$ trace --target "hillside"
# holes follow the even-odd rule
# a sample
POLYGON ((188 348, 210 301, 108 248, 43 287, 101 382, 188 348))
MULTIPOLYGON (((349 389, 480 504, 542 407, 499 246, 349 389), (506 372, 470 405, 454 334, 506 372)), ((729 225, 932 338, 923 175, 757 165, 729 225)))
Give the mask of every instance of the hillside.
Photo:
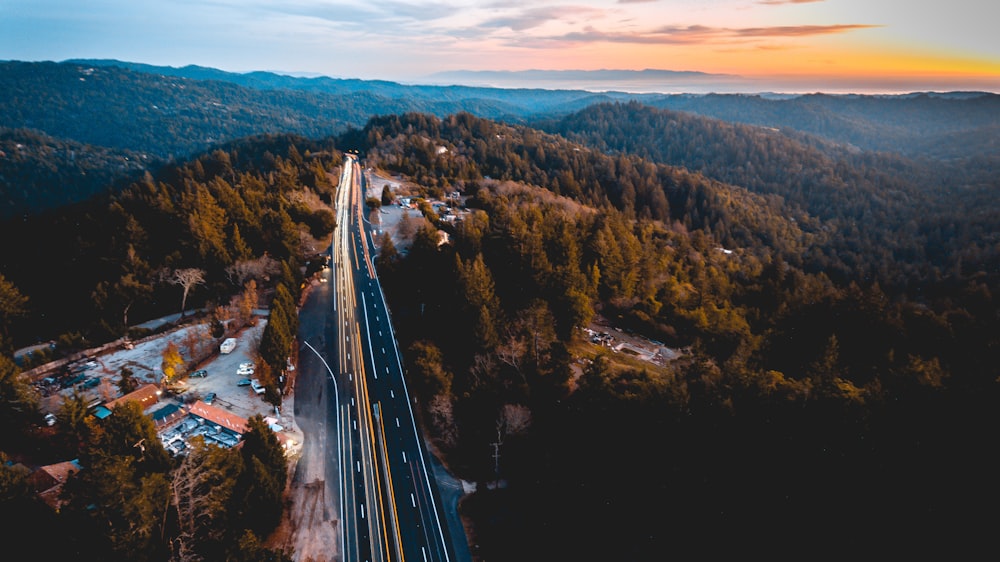
MULTIPOLYGON (((402 177, 425 216, 411 226, 405 256, 381 237, 376 262, 406 361, 407 383, 433 446, 457 476, 478 486, 461 504, 480 560, 661 560, 665 554, 715 558, 752 550, 795 559, 873 551, 951 551, 970 531, 989 538, 979 513, 1000 498, 989 444, 997 439, 998 264, 992 191, 972 189, 952 201, 913 176, 918 164, 897 155, 858 154, 820 140, 627 104, 598 106, 559 121, 559 134, 459 113, 443 117, 418 113, 373 117, 363 128, 318 140, 292 135, 262 135, 236 141, 152 171, 117 191, 35 217, 0 223, 3 239, 25 241, 0 248, 0 294, 11 308, 0 324, 6 346, 55 339, 59 353, 122 335, 133 320, 177 311, 180 289, 163 274, 183 266, 204 269, 205 279, 186 304, 215 310, 243 288, 240 271, 299 288, 309 241, 332 230, 330 176, 347 148, 358 150, 366 165, 402 177), (606 325, 676 351, 671 361, 652 364, 583 336, 598 315, 606 325), (463 220, 449 220, 428 202, 458 192, 463 220), (911 240, 942 245, 955 259, 916 251, 911 240)), ((157 532, 146 541, 162 548, 157 532)))
MULTIPOLYGON (((28 215, 0 223, 0 260, 0 344, 4 349, 53 339, 62 354, 127 334, 134 320, 177 311, 180 291, 169 272, 196 267, 205 274, 186 306, 214 310, 258 297, 243 275, 294 288, 307 268, 305 249, 333 229, 331 176, 345 150, 358 150, 366 165, 401 177, 425 215, 409 228, 406 253, 381 238, 376 263, 405 355, 407 382, 433 445, 457 476, 478 486, 461 504, 481 560, 661 560, 665 553, 713 558, 752 549, 800 559, 872 549, 902 552, 949 549, 986 523, 977 514, 1000 498, 988 444, 997 440, 1000 263, 993 95, 851 96, 652 96, 640 103, 574 92, 499 91, 223 73, 201 68, 166 69, 95 64, 3 63, 0 115, 12 128, 0 135, 5 201, 28 215), (672 351, 672 360, 653 364, 583 336, 596 321, 672 351), (429 202, 458 193, 463 219, 439 214, 429 202)), ((9 417, 30 426, 30 407, 9 417)), ((279 335, 291 346, 293 329, 279 335)))
POLYGON ((1000 95, 987 93, 920 93, 904 95, 832 95, 819 93, 788 98, 779 98, 760 95, 668 95, 656 100, 643 100, 646 104, 660 108, 694 113, 727 121, 769 127, 793 129, 866 150, 898 152, 910 156, 924 156, 943 159, 962 158, 979 155, 997 155, 1000 150, 997 140, 1000 127, 1000 95))
POLYGON ((858 278, 857 269, 867 263, 876 268, 865 276, 886 286, 918 284, 930 274, 929 268, 952 272, 957 266, 990 272, 996 256, 975 250, 990 234, 1000 217, 998 205, 986 203, 1000 187, 1000 181, 992 172, 1000 156, 967 158, 958 163, 910 159, 898 154, 861 151, 795 131, 732 123, 685 112, 658 109, 632 102, 627 104, 599 104, 557 120, 539 122, 539 127, 604 152, 629 154, 694 171, 724 183, 745 187, 753 193, 780 198, 783 206, 802 211, 821 222, 823 231, 830 232, 825 258, 818 258, 812 267, 840 280, 858 278), (942 225, 955 225, 943 232, 942 225))
POLYGON ((35 131, 0 128, 0 220, 8 219, 20 214, 37 214, 62 205, 82 202, 97 194, 104 192, 158 164, 146 156, 132 151, 113 149, 57 139, 35 131))
MULTIPOLYGON (((980 259, 943 272, 923 255, 902 250, 911 235, 950 220, 954 210, 940 204, 888 206, 897 219, 914 223, 898 245, 881 252, 858 245, 869 236, 888 241, 899 224, 880 222, 886 202, 863 186, 841 185, 823 219, 808 214, 809 196, 800 205, 637 156, 583 146, 525 127, 494 123, 463 114, 441 119, 415 114, 374 119, 364 130, 366 163, 411 178, 429 200, 458 189, 472 215, 453 227, 428 209, 405 258, 383 239, 378 266, 407 358, 408 374, 436 446, 464 479, 479 483, 477 491, 462 502, 480 557, 493 560, 661 560, 665 554, 714 559, 759 550, 782 560, 847 555, 857 551, 948 552, 983 523, 958 498, 981 498, 984 506, 1000 497, 991 473, 1000 467, 975 444, 996 438, 997 290, 992 230, 982 229, 954 246, 980 259), (686 352, 668 365, 641 364, 583 338, 579 330, 599 313, 613 325, 686 352), (451 244, 437 246, 437 228, 449 231, 451 244), (880 282, 912 275, 913 285, 880 282), (856 211, 855 223, 829 228, 856 211), (497 441, 503 446, 499 462, 492 454, 497 441)), ((800 161, 805 176, 835 182, 840 172, 807 169, 832 163, 805 145, 778 138, 759 148, 760 178, 745 169, 743 177, 767 180, 771 164, 800 161)), ((737 152, 752 132, 715 124, 691 145, 711 164, 726 147, 737 152), (711 130, 736 141, 715 146, 711 130)), ((588 138, 595 146, 604 132, 636 132, 636 148, 654 154, 671 139, 643 134, 641 109, 631 118, 601 107, 618 121, 588 138)), ((900 182, 920 202, 921 187, 907 185, 905 167, 884 169, 873 181, 900 182)), ((678 130, 698 130, 700 121, 678 118, 678 130)), ((981 200, 982 212, 996 214, 996 204, 981 200)))
MULTIPOLYGON (((87 145, 74 153, 109 151, 134 153, 130 160, 154 168, 159 161, 181 160, 226 142, 255 135, 288 133, 316 139, 360 129, 373 116, 418 112, 442 117, 461 112, 509 123, 534 125, 554 131, 553 119, 567 118, 564 133, 589 114, 574 114, 598 104, 631 102, 738 123, 781 129, 783 135, 838 159, 833 164, 853 167, 866 158, 868 170, 884 164, 906 167, 926 177, 909 162, 872 161, 873 156, 843 154, 862 151, 887 151, 918 159, 931 159, 932 178, 950 178, 955 170, 975 189, 992 182, 999 159, 1000 96, 977 93, 919 94, 900 96, 838 96, 818 94, 808 96, 631 94, 620 92, 593 93, 581 90, 510 89, 460 86, 434 86, 323 77, 303 78, 267 72, 235 73, 194 66, 175 68, 111 60, 77 60, 60 63, 0 61, 0 120, 7 128, 30 130, 50 138, 47 143, 87 145)), ((92 173, 84 180, 77 171, 59 172, 60 181, 29 179, 30 173, 11 169, 27 163, 4 162, 6 170, 0 184, 1 217, 53 208, 102 189, 97 184, 115 177, 92 173), (31 201, 35 192, 45 195, 31 201)), ((733 182, 755 190, 762 186, 747 184, 721 171, 730 164, 724 158, 711 161, 715 173, 688 157, 683 160, 647 153, 652 144, 631 142, 647 147, 634 153, 676 165, 689 166, 725 182, 733 182)), ((675 154, 678 141, 690 147, 703 133, 687 127, 672 144, 675 154)), ((629 146, 614 147, 614 139, 604 139, 607 148, 633 152, 629 146)), ((816 152, 796 149, 795 156, 813 158, 816 152)), ((770 142, 761 134, 740 143, 770 142)), ((838 178, 849 182, 854 172, 838 173, 838 178)), ((818 173, 812 164, 802 168, 806 174, 818 173)), ((70 161, 69 171, 87 164, 70 161)), ((53 162, 37 164, 43 172, 53 162)), ((719 143, 737 139, 730 135, 719 143)))

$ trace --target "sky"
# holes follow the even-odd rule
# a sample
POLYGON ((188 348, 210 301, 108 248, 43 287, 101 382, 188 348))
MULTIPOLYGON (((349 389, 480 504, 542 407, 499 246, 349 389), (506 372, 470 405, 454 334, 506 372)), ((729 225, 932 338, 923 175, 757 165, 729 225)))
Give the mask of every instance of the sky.
POLYGON ((178 67, 192 64, 236 72, 266 70, 291 74, 389 80, 406 83, 437 83, 436 73, 459 70, 490 71, 550 70, 657 69, 728 75, 713 86, 751 91, 894 93, 909 91, 978 90, 1000 92, 1000 2, 989 0, 909 1, 897 0, 389 0, 0 0, 0 60, 36 61, 99 58, 178 67))

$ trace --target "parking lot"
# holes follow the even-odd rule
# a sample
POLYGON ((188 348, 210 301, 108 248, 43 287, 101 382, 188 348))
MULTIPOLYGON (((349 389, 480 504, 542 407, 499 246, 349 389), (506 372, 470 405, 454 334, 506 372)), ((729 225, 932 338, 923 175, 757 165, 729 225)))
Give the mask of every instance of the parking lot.
MULTIPOLYGON (((263 389, 256 391, 253 384, 240 385, 242 379, 254 380, 254 376, 245 367, 241 372, 241 365, 253 365, 255 350, 267 318, 258 318, 256 325, 245 329, 236 336, 237 344, 230 353, 219 353, 216 340, 204 337, 204 325, 191 325, 151 337, 115 351, 87 358, 68 366, 64 372, 46 377, 38 383, 42 396, 43 413, 57 412, 63 400, 75 391, 81 392, 94 404, 103 404, 119 397, 118 386, 123 368, 128 368, 139 387, 151 383, 161 385, 163 352, 172 341, 187 361, 193 355, 208 355, 208 359, 190 367, 192 376, 183 377, 163 390, 159 402, 148 410, 153 411, 173 405, 182 410, 208 398, 212 406, 231 413, 236 417, 247 419, 257 414, 264 416, 278 431, 295 431, 290 398, 286 398, 283 409, 278 411, 263 399, 263 389)), ((195 434, 202 434, 207 441, 230 446, 238 439, 234 431, 218 425, 200 424, 191 416, 178 423, 169 425, 161 434, 161 439, 170 451, 181 452, 186 445, 186 439, 195 434)))

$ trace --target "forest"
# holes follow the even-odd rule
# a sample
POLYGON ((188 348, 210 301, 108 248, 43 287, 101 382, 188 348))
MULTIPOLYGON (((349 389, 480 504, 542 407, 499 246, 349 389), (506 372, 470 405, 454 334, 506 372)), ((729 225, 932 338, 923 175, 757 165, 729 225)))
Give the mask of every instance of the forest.
MULTIPOLYGON (((339 150, 297 137, 277 136, 248 139, 145 175, 118 191, 106 190, 84 202, 3 223, 3 238, 32 242, 4 246, 0 279, 0 417, 6 430, 0 435, 0 509, 8 521, 1 535, 11 543, 42 530, 61 539, 30 546, 36 559, 291 561, 291 553, 267 548, 264 543, 281 520, 289 464, 275 434, 261 415, 252 416, 239 448, 219 448, 196 436, 186 456, 175 456, 165 450, 152 420, 134 401, 120 405, 103 421, 91 415, 89 399, 77 390, 58 407, 54 426, 41 423, 38 391, 22 369, 67 356, 124 336, 135 339, 151 334, 148 328, 134 328, 130 318, 153 318, 193 307, 189 317, 202 316, 217 338, 233 323, 247 322, 254 308, 268 308, 268 321, 260 338, 255 376, 265 387, 265 400, 280 406, 283 367, 296 348, 298 301, 315 252, 305 250, 330 235, 335 225, 328 171, 340 164, 339 150), (29 481, 30 467, 73 459, 83 467, 63 485, 58 511, 41 502, 29 481), (37 352, 22 365, 13 360, 13 349, 37 338, 52 342, 52 349, 37 352)), ((119 391, 124 394, 133 380, 123 367, 119 391)))
POLYGON ((475 539, 485 558, 517 560, 586 559, 661 560, 665 553, 703 557, 752 552, 799 558, 858 552, 957 552, 972 545, 985 524, 967 504, 986 509, 998 495, 991 473, 997 466, 983 447, 996 435, 997 285, 996 206, 986 185, 973 198, 949 202, 922 182, 912 183, 912 168, 891 155, 827 156, 784 138, 761 140, 742 128, 712 122, 695 137, 669 131, 685 124, 685 117, 631 105, 591 108, 566 120, 595 150, 531 129, 457 115, 442 120, 418 114, 373 119, 364 132, 367 163, 414 178, 432 198, 460 189, 473 215, 452 228, 430 212, 404 258, 384 239, 379 263, 415 384, 439 447, 462 477, 481 484, 461 506, 476 521, 475 539), (625 361, 605 349, 583 346, 579 329, 598 313, 621 326, 691 352, 664 370, 625 361), (660 163, 673 148, 688 163, 701 159, 705 173, 660 163), (448 229, 452 243, 438 248, 433 232, 448 229), (909 195, 890 205, 883 191, 889 187, 909 195), (745 161, 739 151, 749 152, 747 167, 724 167, 722 160, 745 161), (623 138, 635 139, 631 150, 608 150, 623 138), (679 121, 680 125, 659 127, 655 119, 679 121), (798 172, 778 173, 793 161, 798 172), (502 464, 493 455, 502 442, 502 464))
MULTIPOLYGON (((0 304, 4 350, 55 337, 64 349, 119 336, 127 330, 123 313, 137 318, 177 309, 177 288, 161 281, 164 268, 204 268, 207 284, 193 296, 193 306, 223 304, 242 290, 226 273, 235 264, 268 254, 284 265, 280 277, 293 296, 305 261, 303 240, 332 230, 330 171, 340 164, 340 150, 358 150, 366 165, 408 178, 428 201, 458 190, 468 213, 462 221, 446 222, 427 205, 406 252, 396 251, 390 237, 379 240, 378 266, 405 356, 407 374, 428 438, 454 475, 477 485, 461 504, 478 560, 655 560, 754 553, 795 559, 854 554, 960 556, 985 544, 992 519, 980 517, 998 498, 994 454, 1000 330, 997 303, 996 187, 975 170, 934 175, 905 155, 846 151, 797 134, 778 134, 633 104, 608 104, 544 124, 548 131, 457 113, 445 117, 416 113, 372 117, 365 126, 321 141, 276 134, 241 140, 145 174, 120 191, 40 215, 1 223, 2 235, 33 242, 1 249, 0 304), (685 352, 666 366, 644 364, 590 343, 581 330, 596 318, 685 352), (438 230, 449 232, 450 243, 439 245, 438 230)), ((31 402, 10 360, 0 379, 10 421, 32 436, 31 402)), ((146 534, 141 540, 106 536, 109 558, 162 560, 169 544, 146 534)), ((234 534, 197 543, 203 548, 233 547, 234 534)), ((122 472, 135 485, 151 472, 122 472)), ((266 529, 227 521, 227 529, 266 529)), ((152 472, 166 486, 162 464, 152 472)))

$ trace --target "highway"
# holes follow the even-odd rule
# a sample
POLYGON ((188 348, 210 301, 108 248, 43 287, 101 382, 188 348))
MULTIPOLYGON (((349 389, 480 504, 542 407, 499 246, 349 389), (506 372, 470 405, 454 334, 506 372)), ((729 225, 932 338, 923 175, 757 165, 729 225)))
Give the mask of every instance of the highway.
POLYGON ((355 155, 347 155, 336 195, 337 225, 331 250, 333 267, 331 282, 334 295, 332 313, 336 323, 336 365, 332 367, 335 385, 346 391, 338 394, 344 408, 337 407, 342 472, 341 495, 343 525, 344 561, 451 561, 453 557, 442 516, 433 476, 427 472, 427 452, 415 420, 386 303, 373 264, 374 243, 364 221, 363 178, 355 155))

